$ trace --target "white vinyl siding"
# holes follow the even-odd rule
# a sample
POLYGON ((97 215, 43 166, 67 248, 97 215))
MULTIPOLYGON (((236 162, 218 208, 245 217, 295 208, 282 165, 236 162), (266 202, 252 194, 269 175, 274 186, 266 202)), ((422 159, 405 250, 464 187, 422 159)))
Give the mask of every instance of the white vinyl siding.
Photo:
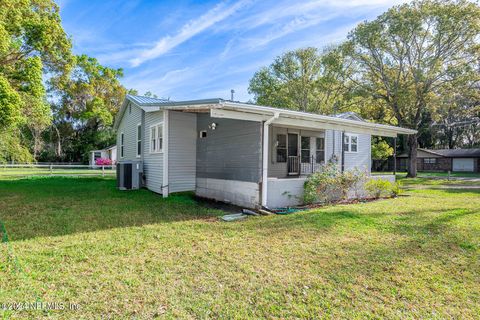
POLYGON ((196 145, 198 137, 197 130, 197 118, 196 114, 180 112, 169 111, 168 136, 168 166, 169 192, 194 191, 196 186, 196 145))
MULTIPOLYGON (((354 134, 350 133, 350 136, 354 136, 358 137, 357 144, 357 152, 345 152, 345 159, 344 164, 346 170, 357 168, 370 172, 371 168, 371 136, 368 134, 354 134)), ((333 153, 333 148, 335 150, 335 154, 338 160, 338 168, 341 169, 342 143, 342 132, 340 131, 326 130, 326 156, 325 163, 332 159, 333 153), (335 149, 333 144, 333 140, 335 140, 335 149), (333 139, 333 138, 335 134, 335 139, 333 139)))
POLYGON ((144 134, 146 143, 144 143, 143 163, 144 167, 144 173, 146 177, 146 186, 148 189, 158 193, 162 193, 163 175, 163 153, 152 151, 151 134, 151 128, 163 122, 163 111, 159 111, 157 112, 151 112, 145 113, 144 134))
POLYGON ((138 107, 130 103, 127 109, 131 108, 131 112, 128 110, 124 114, 120 122, 117 132, 117 144, 120 148, 119 152, 120 154, 120 160, 138 160, 137 155, 137 125, 142 122, 142 110, 138 107), (123 149, 122 146, 122 134, 123 136, 123 149))

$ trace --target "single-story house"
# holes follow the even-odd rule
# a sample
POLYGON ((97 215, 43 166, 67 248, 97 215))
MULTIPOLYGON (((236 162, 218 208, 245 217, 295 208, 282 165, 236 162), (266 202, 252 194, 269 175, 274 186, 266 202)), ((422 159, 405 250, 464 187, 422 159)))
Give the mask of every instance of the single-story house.
POLYGON ((90 151, 89 160, 89 165, 92 167, 96 166, 96 160, 100 158, 112 160, 112 164, 115 164, 117 160, 117 147, 118 146, 115 145, 99 150, 94 150, 90 151))
POLYGON ((118 163, 136 162, 136 167, 143 170, 143 186, 166 197, 173 192, 193 191, 199 196, 247 207, 276 207, 298 204, 306 177, 320 168, 321 164, 330 161, 336 163, 341 171, 359 167, 370 173, 371 155, 371 135, 395 137, 399 134, 414 134, 415 130, 366 122, 351 112, 335 116, 328 116, 217 99, 210 99, 176 102, 146 97, 127 95, 119 111, 114 126, 117 131, 118 163))
MULTIPOLYGON (((464 149, 439 149, 435 150, 418 148, 417 153, 417 171, 432 171, 445 172, 449 171, 456 172, 480 172, 480 148, 464 149)), ((400 170, 406 170, 408 167, 409 157, 408 153, 404 153, 397 156, 397 168, 400 170)))

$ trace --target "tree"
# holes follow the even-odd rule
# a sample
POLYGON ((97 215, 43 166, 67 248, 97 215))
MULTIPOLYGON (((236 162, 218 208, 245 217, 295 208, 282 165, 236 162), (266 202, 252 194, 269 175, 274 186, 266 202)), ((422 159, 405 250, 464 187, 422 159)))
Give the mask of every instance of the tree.
MULTIPOLYGON (((426 0, 394 7, 371 22, 363 22, 349 34, 348 40, 356 70, 355 76, 351 80, 362 90, 381 103, 394 114, 394 124, 415 129, 422 129, 422 116, 428 113, 434 117, 437 111, 436 98, 441 94, 442 88, 450 83, 456 83, 461 86, 473 82, 478 82, 478 73, 475 67, 479 60, 480 10, 477 4, 466 1, 430 1, 426 0)), ((410 135, 409 140, 409 177, 416 177, 416 167, 418 135, 410 135)))
POLYGON ((88 151, 108 146, 115 141, 112 123, 126 93, 125 89, 118 80, 124 75, 122 69, 114 69, 103 66, 94 58, 84 55, 76 56, 74 66, 69 78, 53 83, 60 101, 54 106, 54 122, 49 134, 50 146, 50 151, 46 152, 46 157, 54 156, 67 161, 80 161, 85 160, 88 151), (52 148, 56 152, 51 152, 52 148))
POLYGON ((13 159, 16 155, 7 153, 13 150, 24 152, 23 145, 28 142, 27 136, 22 133, 24 128, 29 131, 33 141, 31 148, 36 157, 41 145, 40 140, 42 130, 50 125, 51 117, 50 108, 46 101, 46 92, 43 79, 47 76, 53 79, 65 77, 69 70, 72 61, 70 40, 62 29, 58 6, 52 0, 2 0, 0 8, 0 128, 4 142, 0 159, 13 159))
POLYGON ((371 150, 371 156, 373 160, 386 160, 391 156, 393 155, 393 147, 390 146, 386 141, 379 137, 374 137, 373 139, 372 137, 371 150))
POLYGON ((262 105, 270 105, 282 108, 311 112, 326 113, 332 113, 334 109, 340 110, 343 95, 346 91, 345 82, 347 78, 346 73, 347 67, 343 60, 343 51, 339 48, 329 48, 321 54, 318 49, 310 47, 287 52, 276 58, 270 66, 261 68, 250 80, 249 93, 254 94, 255 102, 262 105))

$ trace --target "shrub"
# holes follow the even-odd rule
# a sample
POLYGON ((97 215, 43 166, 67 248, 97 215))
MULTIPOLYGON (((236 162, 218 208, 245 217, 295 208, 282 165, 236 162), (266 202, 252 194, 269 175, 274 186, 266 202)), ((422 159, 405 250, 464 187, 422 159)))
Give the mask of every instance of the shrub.
POLYGON ((385 197, 396 196, 401 192, 400 185, 398 182, 394 183, 384 179, 371 179, 365 183, 365 188, 369 195, 377 199, 381 197, 385 197))
POLYGON ((104 165, 107 166, 112 165, 112 160, 107 158, 99 158, 95 160, 95 164, 100 166, 104 165))
POLYGON ((358 170, 352 170, 341 173, 335 164, 329 163, 330 164, 323 165, 320 171, 313 174, 308 178, 304 185, 304 203, 308 204, 315 203, 328 203, 339 198, 346 199, 348 195, 348 191, 353 188, 356 190, 358 185, 366 176, 365 172, 358 170))
POLYGON ((397 181, 397 182, 394 183, 392 189, 392 196, 396 197, 397 196, 401 193, 402 193, 401 184, 401 183, 397 181))

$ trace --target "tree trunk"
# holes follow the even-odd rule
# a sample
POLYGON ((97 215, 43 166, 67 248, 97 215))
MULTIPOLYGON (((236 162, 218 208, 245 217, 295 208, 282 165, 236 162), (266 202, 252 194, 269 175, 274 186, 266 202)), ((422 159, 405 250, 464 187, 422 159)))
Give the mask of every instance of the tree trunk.
POLYGON ((409 177, 413 178, 417 176, 417 153, 418 143, 417 134, 411 134, 408 139, 409 157, 409 161, 408 172, 407 177, 409 177))

